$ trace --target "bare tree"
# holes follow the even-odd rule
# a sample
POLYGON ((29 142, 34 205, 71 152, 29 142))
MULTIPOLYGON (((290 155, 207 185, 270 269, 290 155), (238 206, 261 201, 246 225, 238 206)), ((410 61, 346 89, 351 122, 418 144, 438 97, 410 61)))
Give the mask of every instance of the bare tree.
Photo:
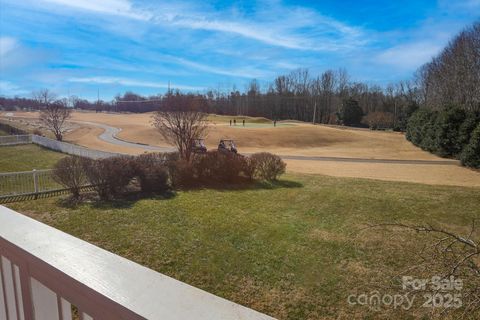
POLYGON ((425 106, 434 109, 438 109, 450 104, 454 104, 466 110, 479 112, 480 108, 480 90, 478 90, 480 83, 480 20, 460 33, 445 47, 441 53, 419 69, 416 75, 423 97, 422 101, 425 106))
POLYGON ((34 99, 36 100, 38 104, 44 107, 45 107, 49 105, 54 102, 57 96, 56 94, 51 91, 47 89, 42 89, 38 91, 32 93, 34 99))
POLYGON ((40 119, 42 123, 46 126, 48 130, 52 131, 58 141, 62 141, 65 130, 65 122, 70 118, 71 114, 71 109, 67 107, 67 103, 66 100, 59 100, 52 103, 48 103, 40 112, 40 119))
POLYGON ((204 137, 208 129, 208 125, 206 119, 207 115, 199 110, 204 100, 190 96, 180 95, 178 94, 169 96, 161 108, 152 116, 154 125, 158 130, 164 139, 177 147, 181 158, 186 160, 190 160, 192 152, 192 144, 194 140, 204 137))

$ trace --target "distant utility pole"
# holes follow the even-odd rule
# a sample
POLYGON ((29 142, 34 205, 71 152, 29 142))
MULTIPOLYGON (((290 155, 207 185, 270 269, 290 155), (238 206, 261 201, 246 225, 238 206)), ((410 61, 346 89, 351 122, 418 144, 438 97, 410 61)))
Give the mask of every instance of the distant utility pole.
POLYGON ((99 92, 99 88, 97 88, 97 109, 96 107, 97 111, 99 111, 100 105, 99 92))
POLYGON ((313 118, 312 122, 315 126, 316 118, 316 114, 317 104, 315 100, 314 105, 313 118))

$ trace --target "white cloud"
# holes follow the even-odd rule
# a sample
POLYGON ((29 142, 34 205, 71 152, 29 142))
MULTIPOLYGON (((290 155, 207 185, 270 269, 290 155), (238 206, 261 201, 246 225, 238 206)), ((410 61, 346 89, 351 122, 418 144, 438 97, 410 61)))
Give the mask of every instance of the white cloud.
POLYGON ((220 11, 209 9, 207 5, 201 7, 193 3, 184 2, 178 3, 157 3, 142 7, 133 4, 128 0, 74 0, 42 0, 45 2, 69 8, 87 11, 99 14, 116 15, 134 19, 147 21, 157 25, 186 29, 210 31, 231 34, 258 41, 265 44, 289 49, 323 51, 334 51, 344 48, 361 44, 366 41, 360 28, 350 26, 332 18, 324 16, 312 10, 302 7, 288 7, 277 3, 257 8, 256 12, 248 18, 231 14, 230 10, 220 11), (304 29, 308 29, 307 34, 304 29))
POLYGON ((103 14, 116 15, 123 16, 135 19, 143 20, 147 20, 151 18, 151 15, 146 12, 134 9, 130 1, 126 0, 57 0, 43 0, 44 2, 48 2, 53 4, 58 5, 69 7, 73 9, 78 9, 103 14))
POLYGON ((0 81, 0 95, 19 95, 27 93, 27 90, 25 90, 18 86, 8 81, 0 81))
POLYGON ((265 72, 257 70, 250 68, 234 68, 224 69, 194 62, 186 59, 174 57, 169 57, 173 62, 205 72, 210 73, 229 76, 235 77, 252 78, 260 78, 265 76, 265 72))
POLYGON ((0 37, 0 58, 5 56, 6 55, 10 52, 11 52, 17 47, 18 43, 16 39, 9 37, 0 37))
MULTIPOLYGON (((125 86, 155 88, 159 88, 164 89, 168 88, 169 84, 131 79, 126 78, 114 77, 97 76, 95 77, 73 77, 68 79, 69 82, 85 83, 98 84, 109 84, 125 86)), ((200 91, 206 89, 203 87, 188 86, 182 85, 178 85, 171 83, 170 87, 176 89, 196 91, 200 91)))
POLYGON ((440 52, 444 45, 441 44, 425 42, 418 42, 396 46, 388 49, 379 54, 376 58, 376 62, 393 66, 400 69, 404 69, 413 70, 419 67, 423 64, 427 62, 433 57, 440 52))

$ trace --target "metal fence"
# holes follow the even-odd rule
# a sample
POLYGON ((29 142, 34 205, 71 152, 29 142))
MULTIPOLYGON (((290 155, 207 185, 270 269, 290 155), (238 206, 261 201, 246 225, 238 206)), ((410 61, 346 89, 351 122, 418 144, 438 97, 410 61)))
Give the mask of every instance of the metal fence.
POLYGON ((34 170, 32 171, 20 172, 0 173, 0 198, 22 195, 28 195, 61 190, 65 188, 53 179, 53 170, 34 170))
POLYGON ((9 135, 5 136, 0 136, 0 146, 7 146, 12 145, 27 144, 32 143, 32 135, 9 135))
MULTIPOLYGON (((68 190, 63 186, 55 181, 53 177, 53 170, 34 170, 32 171, 20 172, 0 173, 0 203, 8 202, 30 197, 30 196, 35 198, 42 195, 47 195, 68 190)), ((0 136, 0 146, 4 146, 20 144, 33 143, 52 150, 72 155, 96 159, 100 159, 118 156, 123 154, 94 150, 64 142, 62 142, 36 135, 19 135, 15 136, 0 136)), ((81 189, 89 189, 90 185, 86 185, 81 189)))
POLYGON ((44 137, 36 135, 32 135, 31 141, 36 144, 52 150, 72 155, 90 158, 93 159, 99 159, 113 157, 122 155, 123 154, 95 150, 84 147, 79 146, 64 142, 62 142, 44 137))

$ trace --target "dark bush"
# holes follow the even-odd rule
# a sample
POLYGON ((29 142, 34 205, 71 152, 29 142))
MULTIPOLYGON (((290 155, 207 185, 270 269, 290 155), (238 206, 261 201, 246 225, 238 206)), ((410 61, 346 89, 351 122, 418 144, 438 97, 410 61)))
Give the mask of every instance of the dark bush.
POLYGON ((480 124, 480 114, 477 114, 473 112, 467 112, 466 117, 464 121, 461 125, 459 129, 459 133, 458 140, 462 147, 465 148, 466 145, 469 144, 472 134, 478 124, 480 124))
POLYGON ((431 151, 436 153, 441 156, 455 156, 461 152, 464 146, 460 140, 460 129, 466 118, 466 114, 464 110, 454 107, 450 107, 439 113, 435 123, 435 142, 432 146, 431 151))
POLYGON ((408 121, 413 114, 414 112, 418 110, 418 105, 414 103, 410 104, 406 107, 401 109, 398 116, 398 119, 395 125, 394 130, 397 131, 406 131, 408 121))
POLYGON ((66 157, 59 160, 55 165, 53 169, 53 176, 54 180, 66 188, 69 189, 75 199, 79 199, 81 187, 87 185, 87 178, 84 169, 83 164, 83 160, 78 157, 66 157))
POLYGON ((115 157, 97 160, 85 159, 83 162, 84 169, 88 179, 95 189, 101 199, 106 200, 113 198, 122 193, 135 175, 135 169, 133 163, 132 158, 128 157, 115 157))
POLYGON ((462 152, 471 139, 472 132, 479 122, 480 118, 478 114, 471 112, 467 112, 461 109, 454 107, 448 107, 441 111, 431 111, 427 109, 419 109, 410 117, 407 127, 406 138, 416 145, 423 149, 442 156, 447 156, 459 158, 462 152))
POLYGON ((152 193, 161 193, 167 191, 169 188, 169 181, 168 169, 166 163, 165 155, 160 153, 146 153, 148 154, 143 154, 135 158, 134 163, 135 174, 139 181, 142 192, 152 193))
POLYGON ((358 101, 353 99, 349 99, 344 101, 337 115, 338 120, 344 125, 349 126, 356 126, 360 125, 363 115, 363 110, 359 105, 358 101))
POLYGON ((252 155, 251 158, 255 163, 255 176, 259 179, 269 181, 273 181, 277 179, 281 174, 285 173, 286 165, 280 157, 276 155, 269 153, 264 152, 262 153, 257 153, 252 155))
POLYGON ((480 168, 480 122, 473 131, 469 143, 465 147, 461 155, 462 164, 468 166, 476 168, 480 168))
POLYGON ((433 153, 436 153, 439 147, 438 145, 437 130, 437 123, 438 113, 434 111, 431 115, 430 119, 426 121, 422 127, 423 133, 423 139, 420 144, 420 147, 423 149, 433 153))
POLYGON ((427 131, 431 131, 428 133, 431 135, 432 118, 435 118, 435 113, 427 109, 419 109, 415 111, 409 119, 407 124, 406 137, 411 142, 415 145, 420 146, 424 146, 424 140, 427 134, 427 131))

